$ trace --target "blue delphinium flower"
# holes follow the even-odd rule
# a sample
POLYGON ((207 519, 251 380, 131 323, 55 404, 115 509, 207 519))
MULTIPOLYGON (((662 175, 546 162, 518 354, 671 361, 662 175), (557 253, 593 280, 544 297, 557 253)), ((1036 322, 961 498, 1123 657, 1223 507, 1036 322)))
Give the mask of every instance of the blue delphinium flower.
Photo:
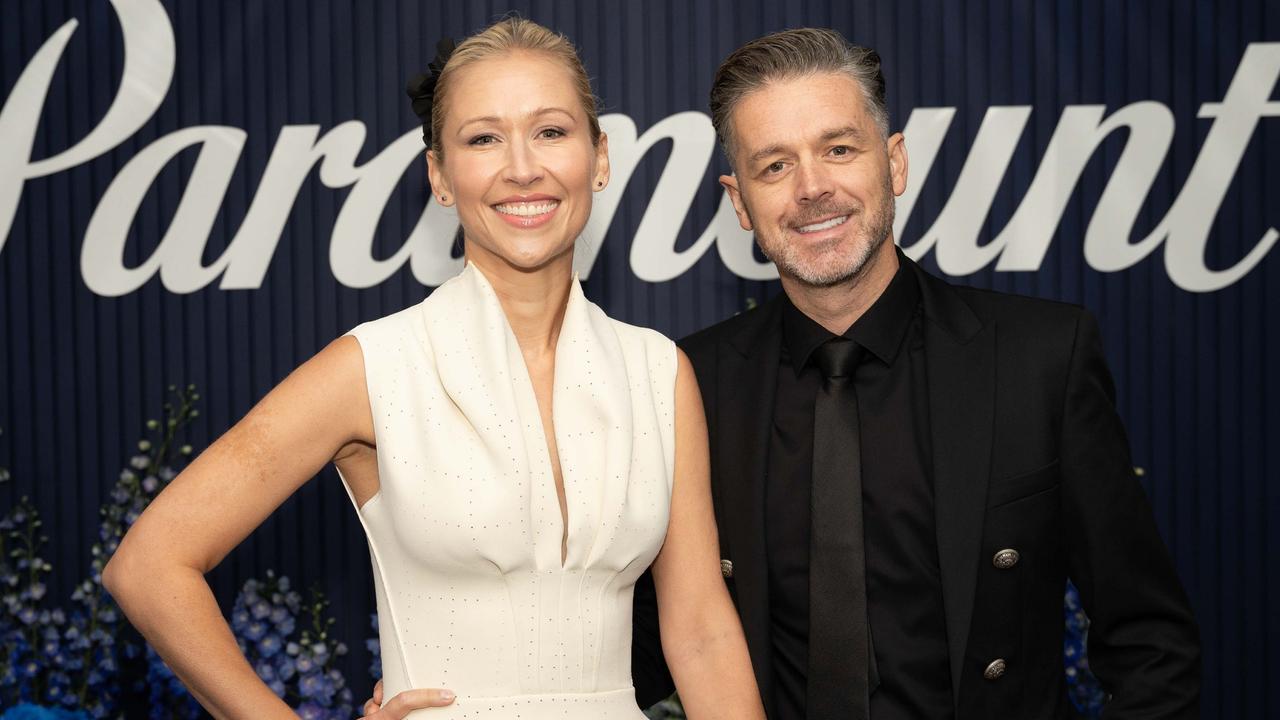
POLYGON ((304 606, 300 594, 292 590, 288 579, 268 571, 265 580, 251 579, 244 584, 231 613, 231 626, 242 651, 259 677, 304 718, 311 717, 327 720, 346 720, 352 716, 353 697, 340 671, 333 667, 334 661, 347 653, 346 645, 334 642, 328 631, 334 620, 323 615, 328 603, 318 591, 312 591, 312 602, 304 606), (297 619, 300 613, 306 613, 309 625, 299 633, 297 619))
POLYGON ((90 716, 82 712, 60 708, 39 706, 28 703, 21 703, 3 712, 0 716, 0 720, 89 720, 90 716))
POLYGON ((299 673, 299 695, 327 710, 323 717, 329 720, 345 719, 351 717, 353 706, 353 697, 342 673, 333 666, 335 661, 349 652, 346 645, 333 639, 330 634, 330 629, 335 622, 333 618, 323 616, 329 603, 319 591, 313 589, 311 602, 307 609, 311 626, 302 631, 299 656, 294 660, 299 673), (310 673, 302 671, 304 664, 310 668, 310 673), (303 663, 304 659, 311 662, 303 663))
POLYGON ((1068 581, 1064 599, 1065 631, 1064 638, 1064 659, 1069 698, 1083 716, 1090 718, 1099 718, 1109 697, 1089 668, 1087 656, 1087 639, 1089 620, 1082 607, 1077 589, 1068 581))
POLYGON ((53 567, 39 555, 48 538, 41 533, 42 522, 39 513, 28 497, 24 496, 0 521, 0 602, 3 606, 0 610, 0 707, 16 706, 25 701, 55 707, 68 704, 71 654, 64 648, 63 629, 68 621, 63 610, 47 608, 47 588, 42 579, 53 567))
POLYGON ((285 644, 287 635, 279 630, 278 621, 297 612, 301 600, 295 593, 279 592, 280 580, 269 570, 266 581, 251 579, 246 582, 236 600, 232 615, 232 629, 242 650, 261 679, 281 697, 286 697, 288 689, 282 676, 282 667, 278 659, 285 644), (267 598, 276 599, 278 603, 270 602, 267 598))
POLYGON ((128 529, 159 492, 177 475, 177 467, 191 454, 188 446, 178 446, 177 435, 199 412, 194 408, 200 397, 193 386, 168 388, 175 401, 164 404, 164 421, 148 420, 146 426, 148 437, 140 440, 100 510, 101 519, 97 542, 91 549, 92 558, 89 576, 76 587, 63 641, 72 657, 70 694, 94 719, 117 715, 117 705, 126 689, 144 693, 151 699, 151 716, 158 719, 198 717, 199 709, 183 685, 124 621, 115 602, 102 586, 101 574, 128 529), (148 680, 128 689, 121 684, 125 674, 139 677, 145 673, 148 680), (128 664, 136 668, 125 673, 128 664))
POLYGON ((267 682, 268 687, 280 698, 285 698, 287 692, 287 688, 283 680, 278 677, 267 682))
POLYGON ((375 612, 371 616, 371 624, 373 636, 367 639, 365 643, 367 649, 371 657, 369 672, 372 678, 376 680, 380 680, 383 674, 381 661, 378 616, 375 612))
POLYGON ((146 645, 147 670, 146 681, 149 699, 150 715, 151 720, 168 720, 175 718, 194 720, 204 716, 201 707, 182 683, 151 646, 146 645))
POLYGON ((258 642, 257 647, 259 653, 266 658, 271 658, 281 651, 283 646, 283 642, 279 635, 272 634, 264 637, 258 642))
POLYGON ((325 708, 316 702, 306 701, 296 708, 298 715, 304 720, 324 720, 327 716, 325 708))
POLYGON ((263 639, 267 632, 269 627, 267 623, 257 621, 253 621, 248 624, 244 630, 245 639, 256 642, 263 639))
POLYGON ((250 613, 253 619, 260 620, 267 618, 272 614, 272 608, 264 599, 258 598, 250 606, 250 613))

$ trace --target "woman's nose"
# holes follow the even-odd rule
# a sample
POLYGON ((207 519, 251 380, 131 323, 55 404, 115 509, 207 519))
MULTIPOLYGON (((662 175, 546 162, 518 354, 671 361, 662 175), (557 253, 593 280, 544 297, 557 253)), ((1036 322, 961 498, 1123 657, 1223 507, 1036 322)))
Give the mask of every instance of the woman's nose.
POLYGON ((508 165, 505 179, 517 185, 527 186, 542 178, 543 171, 536 152, 528 142, 515 141, 509 145, 508 165))

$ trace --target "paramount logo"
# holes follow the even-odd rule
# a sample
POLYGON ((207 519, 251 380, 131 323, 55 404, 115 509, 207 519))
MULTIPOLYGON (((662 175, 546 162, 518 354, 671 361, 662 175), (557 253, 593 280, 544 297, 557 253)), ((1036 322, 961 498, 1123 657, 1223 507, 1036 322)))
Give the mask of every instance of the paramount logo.
MULTIPOLYGON (((1272 227, 1228 268, 1209 268, 1204 259, 1212 225, 1260 119, 1280 115, 1280 102, 1270 100, 1280 73, 1280 43, 1252 43, 1246 48, 1223 100, 1200 105, 1198 118, 1212 120, 1194 165, 1162 221, 1142 239, 1131 238, 1135 222, 1168 152, 1176 128, 1172 112, 1160 102, 1138 101, 1109 113, 1103 105, 1066 106, 1026 194, 1007 224, 992 241, 979 245, 981 230, 1033 108, 1029 106, 989 107, 950 197, 934 222, 918 239, 901 235, 956 112, 954 108, 916 108, 905 126, 911 166, 908 190, 898 201, 895 234, 909 256, 919 258, 932 249, 943 272, 962 276, 992 265, 1001 272, 1039 269, 1070 197, 1092 154, 1113 131, 1128 130, 1128 140, 1094 209, 1082 241, 1085 260, 1094 269, 1106 273, 1130 267, 1161 248, 1170 281, 1189 292, 1210 292, 1232 285, 1260 263, 1280 237, 1272 227)), ((221 290, 259 288, 302 185, 314 170, 325 187, 350 189, 330 236, 330 266, 337 280, 352 288, 378 285, 408 262, 417 281, 434 287, 461 270, 450 251, 457 226, 456 214, 429 201, 400 250, 387 259, 373 257, 373 238, 381 212, 410 164, 421 159, 420 131, 414 127, 362 165, 354 164, 367 136, 364 124, 353 119, 323 132, 318 125, 283 125, 250 205, 226 251, 208 266, 201 259, 247 137, 242 128, 206 125, 183 128, 158 139, 133 156, 108 185, 84 231, 80 270, 87 287, 102 296, 131 294, 158 273, 166 290, 187 294, 216 283, 221 290), (187 148, 198 148, 196 161, 170 224, 154 253, 136 268, 124 264, 125 243, 142 201, 164 167, 187 148)), ((175 40, 167 13, 157 0, 112 0, 123 31, 125 58, 122 82, 105 116, 83 139, 51 157, 32 159, 34 139, 54 72, 78 22, 70 20, 52 34, 29 62, 0 111, 0 253, 4 249, 26 180, 59 173, 105 154, 128 139, 151 118, 170 89, 175 63, 175 40)), ((676 251, 676 238, 716 149, 713 128, 703 113, 682 111, 640 133, 626 114, 603 115, 601 125, 609 135, 614 182, 597 197, 587 234, 604 238, 634 169, 655 143, 670 140, 674 146, 632 241, 629 265, 639 279, 659 283, 682 275, 714 245, 726 268, 750 280, 776 278, 776 268, 753 257, 751 236, 739 228, 727 197, 692 247, 676 251)), ((594 264, 600 243, 579 243, 576 265, 585 278, 594 264)))

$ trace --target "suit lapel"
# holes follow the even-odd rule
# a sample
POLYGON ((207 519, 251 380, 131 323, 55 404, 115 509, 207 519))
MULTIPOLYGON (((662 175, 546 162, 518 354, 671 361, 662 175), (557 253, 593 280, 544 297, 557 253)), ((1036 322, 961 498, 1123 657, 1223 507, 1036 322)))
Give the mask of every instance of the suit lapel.
POLYGON ((718 493, 722 494, 728 555, 733 561, 733 575, 742 623, 763 697, 768 698, 771 662, 768 570, 765 543, 765 480, 780 353, 780 302, 776 298, 758 311, 758 321, 748 324, 718 347, 717 400, 717 438, 713 465, 718 493))
POLYGON ((977 577, 981 561, 981 542, 993 439, 995 388, 995 324, 982 322, 950 286, 911 264, 919 279, 926 322, 924 328, 932 446, 936 526, 954 697, 958 700, 961 675, 973 611, 977 577))

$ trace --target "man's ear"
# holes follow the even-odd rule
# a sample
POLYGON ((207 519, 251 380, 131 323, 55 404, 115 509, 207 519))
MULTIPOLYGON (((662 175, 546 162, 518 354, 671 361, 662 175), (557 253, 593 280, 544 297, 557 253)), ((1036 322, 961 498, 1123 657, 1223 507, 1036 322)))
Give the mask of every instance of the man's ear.
POLYGON ((743 230, 749 231, 753 231, 753 225, 746 207, 745 203, 742 198, 738 180, 735 175, 723 175, 718 178, 720 183, 725 189, 734 207, 736 215, 743 230))
POLYGON ((888 139, 886 146, 889 162, 889 168, 893 193, 896 196, 901 196, 905 191, 907 185, 908 171, 908 159, 904 136, 901 132, 892 134, 888 139))
POLYGON ((445 207, 453 206, 455 199, 452 190, 442 170, 440 161, 433 150, 428 150, 425 154, 425 158, 430 186, 438 204, 445 207))

